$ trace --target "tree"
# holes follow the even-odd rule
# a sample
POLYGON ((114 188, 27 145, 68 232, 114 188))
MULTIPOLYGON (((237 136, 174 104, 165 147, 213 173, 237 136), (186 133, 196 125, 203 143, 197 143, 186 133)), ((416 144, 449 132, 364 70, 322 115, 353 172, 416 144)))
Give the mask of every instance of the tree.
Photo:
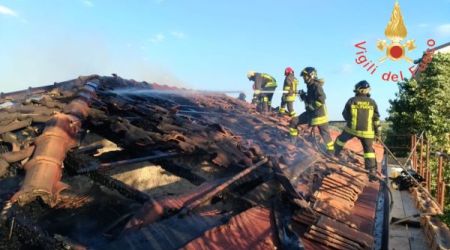
MULTIPOLYGON (((407 134, 418 134, 424 130, 427 137, 432 142, 436 149, 450 149, 450 54, 445 54, 439 53, 434 55, 432 60, 425 71, 421 72, 414 78, 399 83, 399 90, 394 100, 390 100, 391 108, 390 106, 388 121, 392 122, 392 133, 404 135, 407 134)), ((401 146, 405 141, 399 141, 392 137, 388 141, 390 145, 401 146)))

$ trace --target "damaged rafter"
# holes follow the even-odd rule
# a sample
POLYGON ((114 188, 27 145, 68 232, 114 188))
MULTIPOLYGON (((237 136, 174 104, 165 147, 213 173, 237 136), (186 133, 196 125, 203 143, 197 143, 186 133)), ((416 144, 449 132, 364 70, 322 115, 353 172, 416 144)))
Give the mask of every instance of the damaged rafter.
POLYGON ((105 174, 98 171, 98 169, 100 166, 100 162, 93 157, 86 155, 70 153, 66 160, 66 167, 71 173, 76 174, 85 174, 94 181, 101 185, 106 187, 117 191, 126 197, 134 200, 141 203, 144 203, 150 199, 148 195, 132 187, 109 176, 105 174), (85 168, 80 168, 80 166, 85 168))
POLYGON ((194 209, 209 200, 216 195, 240 179, 245 177, 261 166, 267 163, 269 159, 264 159, 245 169, 238 174, 211 189, 209 192, 202 197, 185 205, 183 209, 182 208, 182 212, 188 212, 194 209))
POLYGON ((151 199, 150 198, 147 194, 146 194, 128 185, 109 176, 98 172, 92 172, 88 174, 90 178, 99 184, 103 185, 111 189, 118 191, 118 192, 126 197, 136 201, 140 203, 144 203, 151 199))
POLYGON ((75 171, 79 174, 81 174, 86 173, 94 171, 104 172, 114 168, 130 164, 138 163, 147 161, 158 160, 166 158, 174 157, 178 157, 181 155, 178 153, 157 153, 152 155, 134 158, 116 161, 112 162, 102 163, 92 164, 89 166, 84 168, 80 168, 75 171))
POLYGON ((202 177, 192 172, 193 171, 186 167, 184 167, 170 159, 157 159, 153 161, 155 164, 159 164, 165 170, 177 176, 185 179, 195 185, 199 185, 205 182, 206 180, 202 177))

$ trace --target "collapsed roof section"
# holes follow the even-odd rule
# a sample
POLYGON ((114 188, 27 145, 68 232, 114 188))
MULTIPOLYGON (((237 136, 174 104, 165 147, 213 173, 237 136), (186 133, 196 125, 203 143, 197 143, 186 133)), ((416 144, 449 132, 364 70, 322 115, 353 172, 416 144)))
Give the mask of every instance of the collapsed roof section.
MULTIPOLYGON (((67 246, 99 248, 170 249, 249 249, 287 248, 300 249, 370 249, 376 244, 375 229, 377 203, 382 195, 379 183, 370 183, 363 168, 362 149, 357 141, 348 142, 348 162, 342 162, 326 155, 314 130, 304 127, 296 145, 290 144, 287 127, 289 120, 275 115, 265 116, 257 114, 251 104, 220 94, 206 93, 126 80, 117 76, 103 77, 93 75, 45 87, 1 95, 0 126, 2 158, 0 185, 7 187, 0 194, 3 206, 2 217, 5 222, 15 221, 10 235, 18 240, 14 243, 56 248, 67 246), (143 189, 134 181, 119 179, 116 174, 144 167, 138 162, 161 168, 190 185, 154 196, 154 190, 164 190, 167 184, 157 184, 148 189, 143 189), (116 144, 114 151, 105 150, 105 140, 116 144), (65 190, 65 181, 71 188, 65 190), (22 185, 23 169, 26 173, 22 185)), ((382 160, 382 148, 376 144, 377 159, 382 160)))

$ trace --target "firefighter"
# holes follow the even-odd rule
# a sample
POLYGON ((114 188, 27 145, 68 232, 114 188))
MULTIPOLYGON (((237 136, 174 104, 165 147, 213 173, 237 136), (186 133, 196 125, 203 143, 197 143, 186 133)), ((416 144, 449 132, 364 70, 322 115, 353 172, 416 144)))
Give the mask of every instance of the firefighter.
POLYGON ((301 100, 305 102, 305 110, 307 111, 292 119, 290 126, 290 134, 295 142, 298 135, 298 125, 303 124, 308 124, 311 126, 317 126, 324 142, 328 153, 332 154, 334 150, 334 143, 330 136, 328 125, 328 117, 325 102, 326 96, 323 90, 324 81, 317 78, 317 71, 312 67, 306 67, 301 73, 302 76, 307 87, 307 93, 300 89, 299 93, 301 100))
POLYGON ((294 104, 297 92, 297 88, 298 82, 294 74, 294 70, 290 67, 285 68, 285 77, 283 89, 283 94, 279 111, 281 115, 282 114, 286 114, 286 110, 285 108, 287 105, 288 115, 292 117, 296 115, 295 111, 294 110, 294 104))
POLYGON ((342 150, 346 142, 356 136, 361 141, 364 151, 365 168, 369 171, 369 177, 370 181, 376 180, 376 161, 374 149, 372 147, 375 136, 379 136, 381 127, 380 125, 379 114, 376 102, 370 97, 370 84, 364 80, 356 83, 354 90, 355 96, 349 99, 346 104, 342 114, 346 122, 346 126, 341 134, 337 138, 335 142, 335 156, 339 157, 342 150))
POLYGON ((254 88, 254 94, 253 98, 252 103, 257 105, 257 112, 265 113, 271 110, 271 101, 275 90, 277 86, 276 80, 268 74, 264 73, 258 73, 250 70, 247 74, 247 78, 252 81, 254 81, 253 90, 254 88))

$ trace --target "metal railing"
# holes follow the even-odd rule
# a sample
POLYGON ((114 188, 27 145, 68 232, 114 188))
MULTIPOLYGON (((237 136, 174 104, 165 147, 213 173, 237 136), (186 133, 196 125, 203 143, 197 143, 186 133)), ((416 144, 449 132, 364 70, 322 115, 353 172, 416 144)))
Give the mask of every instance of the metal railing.
POLYGON ((431 193, 438 203, 441 209, 444 210, 446 198, 446 189, 447 183, 445 179, 447 167, 449 163, 449 155, 441 151, 431 151, 432 146, 429 140, 424 137, 419 137, 416 135, 411 135, 411 149, 417 148, 412 152, 411 163, 411 168, 424 178, 424 185, 429 192, 431 193))

